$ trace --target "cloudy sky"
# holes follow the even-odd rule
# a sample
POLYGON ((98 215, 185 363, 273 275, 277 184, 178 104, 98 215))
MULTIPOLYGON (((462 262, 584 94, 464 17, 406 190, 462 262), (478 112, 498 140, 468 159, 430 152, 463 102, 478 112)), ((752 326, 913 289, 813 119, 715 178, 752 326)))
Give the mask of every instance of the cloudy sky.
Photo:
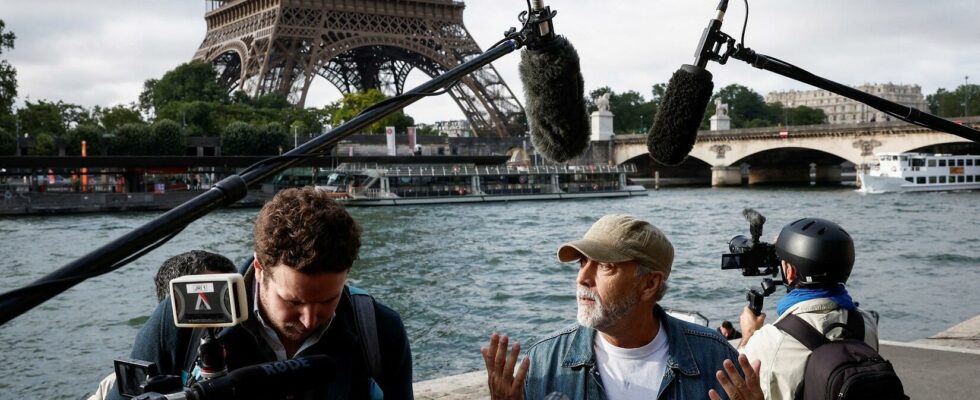
MULTIPOLYGON (((980 11, 975 0, 821 0, 751 0, 746 43, 758 52, 784 59, 823 77, 850 85, 887 82, 920 84, 927 95, 939 88, 956 88, 968 74, 972 83, 980 82, 980 11)), ((205 35, 204 0, 0 0, 0 17, 17 36, 16 49, 2 55, 18 69, 20 99, 62 100, 87 106, 135 102, 145 79, 154 78, 190 59, 205 35)), ((580 54, 587 90, 607 85, 619 92, 633 89, 649 97, 650 85, 666 81, 680 64, 691 63, 700 32, 712 16, 717 0, 551 0, 546 2, 559 12, 555 28, 570 39, 580 54)), ((464 23, 483 49, 500 39, 504 30, 517 24, 516 16, 525 6, 524 0, 468 0, 464 23)), ((764 94, 773 90, 808 89, 806 85, 733 61, 724 66, 710 65, 716 88, 737 82, 764 94)), ((462 118, 462 114, 448 96, 422 100, 405 110, 421 122, 462 118)), ((494 64, 517 95, 523 94, 517 72, 518 57, 515 53, 494 64)), ((319 106, 336 100, 340 93, 321 78, 311 90, 308 106, 319 106)), ((730 7, 724 31, 736 37, 740 35, 745 3, 735 0, 730 7)), ((416 70, 409 78, 409 87, 424 82, 428 78, 416 70)))

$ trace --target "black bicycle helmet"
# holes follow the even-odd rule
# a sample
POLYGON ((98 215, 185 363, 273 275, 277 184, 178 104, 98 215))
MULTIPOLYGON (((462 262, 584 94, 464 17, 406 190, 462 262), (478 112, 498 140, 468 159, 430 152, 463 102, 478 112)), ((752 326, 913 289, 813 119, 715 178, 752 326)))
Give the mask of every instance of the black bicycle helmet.
POLYGON ((780 233, 775 244, 777 255, 794 266, 800 276, 799 282, 804 286, 812 286, 846 282, 852 270, 854 261, 854 247, 852 238, 845 230, 834 222, 817 218, 803 218, 785 226, 780 233))

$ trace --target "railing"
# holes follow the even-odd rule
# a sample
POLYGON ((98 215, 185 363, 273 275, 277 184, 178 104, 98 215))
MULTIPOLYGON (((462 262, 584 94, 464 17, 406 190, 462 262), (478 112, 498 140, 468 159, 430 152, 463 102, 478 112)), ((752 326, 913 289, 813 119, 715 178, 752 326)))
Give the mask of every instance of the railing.
POLYGON ((428 165, 418 166, 396 165, 387 165, 364 163, 344 163, 335 170, 352 173, 368 171, 377 171, 380 175, 393 176, 439 176, 462 175, 469 176, 512 175, 568 174, 591 173, 636 173, 636 167, 631 164, 626 164, 617 166, 601 165, 584 165, 578 166, 556 165, 539 165, 527 166, 507 165, 499 166, 451 165, 428 165))

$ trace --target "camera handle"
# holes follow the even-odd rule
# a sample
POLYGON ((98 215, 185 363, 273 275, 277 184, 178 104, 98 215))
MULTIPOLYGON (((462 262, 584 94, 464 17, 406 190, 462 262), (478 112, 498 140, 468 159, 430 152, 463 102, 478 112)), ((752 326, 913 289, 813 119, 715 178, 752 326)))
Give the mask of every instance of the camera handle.
POLYGON ((201 342, 199 346, 199 365, 201 369, 201 376, 202 380, 209 380, 223 376, 228 373, 225 357, 225 350, 223 344, 216 337, 213 329, 205 328, 205 335, 201 338, 201 342))
POLYGON ((763 307, 765 298, 773 293, 778 285, 784 284, 784 282, 780 280, 774 280, 770 278, 764 278, 761 283, 762 292, 754 290, 749 290, 746 294, 746 299, 748 303, 748 307, 756 316, 760 315, 763 307))
POLYGON ((748 307, 752 312, 756 316, 760 315, 764 304, 765 295, 753 289, 746 292, 746 299, 748 303, 748 307))

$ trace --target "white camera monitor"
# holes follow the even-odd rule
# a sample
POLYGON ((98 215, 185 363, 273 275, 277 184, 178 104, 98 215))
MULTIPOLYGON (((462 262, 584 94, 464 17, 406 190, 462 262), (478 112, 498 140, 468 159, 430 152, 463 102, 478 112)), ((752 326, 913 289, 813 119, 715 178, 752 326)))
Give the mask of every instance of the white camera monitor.
POLYGON ((247 319, 248 315, 244 279, 240 274, 234 273, 212 274, 188 275, 173 279, 170 283, 172 304, 175 323, 176 327, 204 328, 233 326, 247 319))

